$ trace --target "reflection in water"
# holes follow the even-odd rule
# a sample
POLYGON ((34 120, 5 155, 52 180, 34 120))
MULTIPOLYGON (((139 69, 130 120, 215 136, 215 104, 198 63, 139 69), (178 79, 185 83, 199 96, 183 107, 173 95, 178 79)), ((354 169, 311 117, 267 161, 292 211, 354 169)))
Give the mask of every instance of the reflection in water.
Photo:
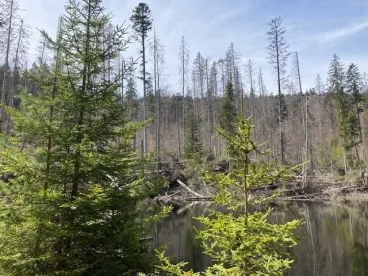
MULTIPOLYGON (((275 206, 271 221, 280 223, 301 217, 305 222, 303 228, 298 230, 297 235, 302 238, 300 244, 289 250, 295 260, 288 275, 318 275, 322 276, 329 275, 338 276, 354 275, 359 276, 368 275, 368 202, 353 206, 319 203, 280 203, 275 206)), ((192 268, 196 271, 202 271, 211 264, 211 259, 201 253, 201 242, 195 238, 195 228, 201 228, 200 223, 193 218, 208 213, 212 206, 199 204, 186 209, 174 212, 155 228, 154 240, 155 246, 167 245, 167 254, 173 257, 174 262, 183 260, 188 262, 188 268, 192 268)))

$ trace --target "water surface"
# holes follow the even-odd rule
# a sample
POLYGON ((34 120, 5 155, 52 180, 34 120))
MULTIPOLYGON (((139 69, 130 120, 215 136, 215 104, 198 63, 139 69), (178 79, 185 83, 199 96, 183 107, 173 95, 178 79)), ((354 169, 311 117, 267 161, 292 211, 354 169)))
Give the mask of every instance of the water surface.
MULTIPOLYGON (((271 218, 273 222, 283 222, 297 218, 303 219, 305 223, 297 233, 302 239, 299 245, 291 249, 291 253, 295 260, 288 274, 293 275, 319 275, 323 276, 352 275, 363 276, 368 274, 368 203, 362 203, 353 205, 324 203, 279 203, 275 208, 271 218)), ((211 259, 201 253, 200 241, 195 238, 195 228, 201 228, 200 223, 193 218, 208 213, 212 206, 208 204, 197 204, 180 210, 176 210, 160 224, 156 228, 154 232, 154 242, 156 246, 168 244, 167 253, 173 257, 173 261, 188 261, 188 266, 196 271, 204 271, 211 263, 211 259)))

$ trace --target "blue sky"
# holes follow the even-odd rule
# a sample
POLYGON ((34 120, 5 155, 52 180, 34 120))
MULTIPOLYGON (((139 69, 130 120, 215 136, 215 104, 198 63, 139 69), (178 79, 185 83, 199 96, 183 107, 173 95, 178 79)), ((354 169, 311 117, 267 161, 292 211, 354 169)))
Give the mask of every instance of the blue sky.
MULTIPOLYGON (((275 92, 276 86, 271 69, 266 58, 266 54, 268 22, 273 18, 280 16, 284 19, 284 26, 287 31, 285 35, 286 42, 290 45, 290 51, 298 51, 300 60, 303 85, 304 90, 314 86, 317 73, 325 80, 328 66, 333 54, 337 53, 346 67, 349 63, 353 62, 357 64, 362 72, 368 72, 368 0, 189 0, 147 0, 152 12, 156 31, 161 43, 165 46, 165 53, 167 82, 175 92, 180 90, 179 79, 178 52, 181 36, 185 36, 190 48, 192 60, 198 51, 214 60, 223 56, 232 41, 235 46, 235 50, 241 54, 243 60, 252 59, 257 67, 262 67, 267 88, 269 92, 275 92)), ((63 13, 66 0, 18 0, 24 16, 33 29, 30 59, 34 59, 34 49, 39 36, 36 28, 43 29, 53 35, 55 34, 59 15, 63 13)), ((128 25, 133 8, 141 1, 135 0, 104 0, 103 2, 107 10, 113 13, 115 22, 120 23, 126 20, 128 25)), ((137 55, 136 45, 132 45, 126 55, 137 55)))

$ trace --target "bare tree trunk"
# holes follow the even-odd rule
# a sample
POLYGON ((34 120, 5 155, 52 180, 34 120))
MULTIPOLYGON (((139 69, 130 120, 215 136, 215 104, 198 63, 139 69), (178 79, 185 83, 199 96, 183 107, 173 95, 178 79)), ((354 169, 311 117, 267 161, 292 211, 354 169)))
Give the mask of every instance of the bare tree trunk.
MULTIPOLYGON (((282 109, 281 96, 282 98, 281 85, 281 76, 280 72, 281 68, 280 69, 279 52, 278 43, 277 43, 276 44, 277 73, 278 92, 279 104, 279 110, 278 114, 279 124, 280 146, 281 154, 281 163, 284 164, 285 162, 285 145, 284 138, 283 121, 282 114, 281 116, 282 109)), ((278 42, 278 37, 278 33, 276 33, 276 41, 278 42)))
POLYGON ((182 111, 183 133, 183 150, 184 152, 184 147, 186 139, 186 125, 185 114, 186 116, 185 109, 185 55, 183 51, 182 56, 182 102, 182 111))
MULTIPOLYGON (((253 73, 254 75, 253 64, 252 62, 249 58, 248 62, 247 71, 248 69, 248 74, 250 85, 250 92, 252 111, 252 118, 253 124, 255 127, 254 136, 254 140, 257 141, 257 131, 258 127, 256 121, 256 109, 255 94, 255 90, 253 84, 253 73)), ((257 153, 256 154, 257 156, 257 153)))
MULTIPOLYGON (((306 162, 309 158, 309 154, 308 133, 308 110, 307 95, 305 98, 305 105, 304 107, 303 94, 302 87, 300 70, 298 54, 299 53, 295 52, 295 57, 297 73, 299 86, 299 92, 302 110, 302 114, 304 130, 304 154, 302 154, 304 160, 301 161, 306 162)), ((308 165, 303 163, 302 174, 302 178, 303 188, 306 188, 308 182, 307 177, 308 165)))
POLYGON ((200 73, 200 87, 201 93, 200 97, 201 107, 201 122, 202 136, 204 140, 205 148, 207 148, 207 141, 205 133, 206 132, 205 127, 205 117, 204 102, 205 100, 204 95, 204 91, 203 68, 203 64, 201 64, 200 73))
POLYGON ((344 148, 343 153, 343 160, 345 175, 347 172, 347 166, 346 155, 346 151, 344 148))
POLYGON ((154 63, 154 92, 156 100, 156 113, 155 124, 156 130, 155 128, 156 140, 156 163, 157 173, 159 170, 160 154, 159 135, 160 137, 159 130, 159 123, 160 125, 159 118, 159 105, 158 96, 157 79, 158 75, 157 70, 157 62, 158 64, 157 57, 157 47, 156 34, 154 29, 154 43, 153 47, 154 63))
POLYGON ((281 87, 284 79, 284 73, 287 59, 289 55, 288 49, 288 45, 285 43, 284 36, 285 31, 282 27, 282 20, 279 16, 278 18, 272 19, 269 24, 271 28, 269 32, 267 32, 270 43, 268 47, 268 53, 270 62, 273 66, 276 73, 277 79, 279 106, 278 118, 279 122, 280 149, 281 151, 281 163, 284 164, 285 162, 285 149, 284 126, 284 117, 282 113, 283 112, 282 99, 283 96, 281 87))
MULTIPOLYGON (((17 44, 14 62, 13 75, 12 79, 11 88, 7 104, 10 106, 14 106, 14 98, 16 82, 16 73, 19 72, 19 54, 21 41, 22 37, 23 21, 22 19, 19 31, 17 44)), ((8 136, 10 135, 12 122, 9 116, 6 116, 6 133, 8 136)))
POLYGON ((222 76, 221 74, 222 88, 222 96, 224 95, 225 87, 225 82, 224 67, 224 62, 225 61, 221 60, 221 72, 222 76))
MULTIPOLYGON (((7 88, 7 84, 9 65, 9 59, 11 43, 11 34, 13 26, 14 7, 15 3, 14 0, 10 0, 10 12, 7 33, 6 43, 5 64, 4 62, 3 81, 2 86, 1 101, 4 105, 5 104, 8 97, 7 88)), ((4 131, 3 130, 3 124, 5 120, 6 115, 4 109, 0 107, 0 132, 4 131)))
MULTIPOLYGON (((310 159, 311 168, 313 169, 314 168, 314 164, 310 152, 309 132, 309 121, 308 100, 308 96, 306 96, 305 99, 305 154, 306 160, 308 160, 310 159)), ((305 171, 305 175, 304 177, 306 185, 307 183, 307 178, 308 168, 306 165, 305 171)))
MULTIPOLYGON (((359 131, 360 149, 361 155, 361 159, 365 164, 365 147, 363 134, 362 127, 360 112, 360 110, 359 101, 356 105, 356 109, 358 120, 359 131)), ((361 169, 361 165, 360 163, 360 167, 361 169)), ((359 154, 358 157, 359 159, 359 154)))
POLYGON ((209 150, 209 152, 212 152, 212 127, 211 123, 212 113, 211 115, 212 109, 212 99, 211 92, 209 87, 209 83, 208 64, 208 57, 205 62, 206 70, 206 80, 207 96, 207 100, 208 124, 209 150))
POLYGON ((193 83, 193 102, 194 116, 197 117, 198 117, 198 110, 197 106, 196 93, 197 93, 196 90, 196 81, 194 75, 192 79, 193 83))
MULTIPOLYGON (((185 87, 187 67, 189 62, 189 55, 188 50, 186 47, 185 39, 183 35, 180 48, 180 56, 182 75, 181 73, 182 81, 182 95, 183 99, 182 108, 182 115, 183 135, 183 145, 185 144, 186 136, 186 117, 185 119, 186 114, 186 110, 185 91, 185 87)), ((183 147, 183 152, 184 150, 184 145, 183 147)))
MULTIPOLYGON (((216 64, 214 61, 211 71, 211 75, 212 87, 211 86, 212 92, 211 91, 212 99, 212 108, 213 122, 213 126, 211 126, 211 131, 215 126, 217 129, 218 125, 217 105, 218 96, 217 93, 217 73, 216 64), (215 71, 212 72, 212 69, 213 70, 215 71)), ((214 147, 215 155, 217 158, 219 151, 219 145, 218 140, 219 142, 219 137, 214 136, 214 147)))
POLYGON ((42 42, 41 54, 40 59, 40 63, 43 64, 44 62, 45 57, 43 56, 45 56, 46 44, 46 38, 44 38, 42 42))
MULTIPOLYGON (((145 48, 145 38, 143 33, 141 34, 142 44, 142 52, 143 80, 143 119, 145 120, 147 119, 146 114, 146 67, 145 48)), ((143 130, 143 152, 144 158, 147 154, 147 127, 145 123, 143 130)))
MULTIPOLYGON (((59 21, 57 40, 58 45, 56 50, 55 63, 55 73, 53 81, 52 94, 51 96, 53 100, 56 96, 57 88, 57 74, 59 70, 60 58, 60 45, 62 37, 62 18, 60 18, 59 21)), ((51 161, 51 155, 52 141, 53 143, 52 137, 53 139, 51 132, 48 137, 47 147, 46 168, 46 174, 48 175, 50 171, 51 161)), ((54 118, 54 106, 55 105, 51 104, 50 109, 49 122, 51 128, 54 118)), ((48 187, 47 184, 47 180, 45 183, 44 190, 46 191, 48 187)), ((66 186, 64 186, 64 193, 66 193, 66 186)))
POLYGON ((181 141, 180 137, 181 139, 180 134, 180 126, 179 122, 178 109, 178 103, 176 103, 175 106, 176 117, 177 131, 178 151, 180 154, 181 150, 181 146, 180 139, 181 141))

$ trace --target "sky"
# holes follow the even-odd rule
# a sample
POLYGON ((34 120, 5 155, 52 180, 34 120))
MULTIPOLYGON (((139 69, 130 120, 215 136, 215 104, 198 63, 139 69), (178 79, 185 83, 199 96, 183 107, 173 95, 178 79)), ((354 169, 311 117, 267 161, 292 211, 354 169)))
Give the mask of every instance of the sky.
MULTIPOLYGON (((253 61, 257 69, 261 67, 264 74, 265 83, 269 93, 275 92, 277 88, 274 75, 267 59, 266 48, 268 44, 266 33, 269 29, 268 22, 275 17, 281 17, 286 31, 285 38, 291 52, 298 51, 303 90, 314 87, 317 74, 321 75, 322 79, 326 79, 330 61, 334 53, 339 55, 346 68, 351 63, 357 64, 361 72, 368 72, 368 0, 145 0, 151 9, 154 26, 161 44, 165 46, 166 82, 174 93, 180 91, 180 80, 178 55, 181 37, 184 36, 189 46, 192 61, 198 52, 212 60, 217 60, 224 56, 232 41, 244 64, 249 58, 253 61)), ((31 26, 33 33, 31 37, 29 60, 35 60, 35 49, 40 36, 38 29, 46 30, 51 36, 55 36, 59 16, 63 14, 67 0, 18 0, 25 21, 31 26)), ((129 19, 135 6, 142 1, 136 0, 102 0, 107 11, 112 13, 114 23, 119 24, 124 23, 130 25, 129 19)), ((138 56, 138 44, 132 44, 124 56, 138 56)), ((245 80, 246 90, 249 86, 245 80)), ((291 69, 291 61, 288 69, 291 69)))

